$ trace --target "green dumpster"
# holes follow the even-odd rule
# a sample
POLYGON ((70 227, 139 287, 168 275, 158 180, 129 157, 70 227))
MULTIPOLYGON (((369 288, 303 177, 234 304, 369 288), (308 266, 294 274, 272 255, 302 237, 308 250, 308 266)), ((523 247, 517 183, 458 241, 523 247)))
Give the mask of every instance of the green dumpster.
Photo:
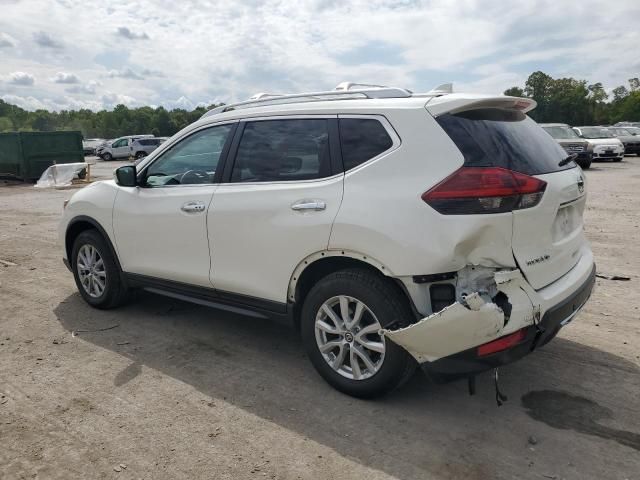
POLYGON ((25 180, 37 180, 46 169, 54 163, 59 164, 79 162, 84 162, 84 157, 82 143, 82 134, 77 131, 60 131, 58 132, 26 132, 4 133, 0 134, 0 176, 7 176, 25 180))

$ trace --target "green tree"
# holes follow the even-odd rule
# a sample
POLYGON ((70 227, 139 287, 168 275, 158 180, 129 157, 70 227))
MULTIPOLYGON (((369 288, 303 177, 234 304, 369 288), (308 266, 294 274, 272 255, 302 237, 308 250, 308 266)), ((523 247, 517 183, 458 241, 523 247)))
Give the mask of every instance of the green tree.
POLYGON ((515 86, 504 91, 504 95, 509 96, 519 97, 523 97, 525 96, 524 91, 522 88, 515 86))

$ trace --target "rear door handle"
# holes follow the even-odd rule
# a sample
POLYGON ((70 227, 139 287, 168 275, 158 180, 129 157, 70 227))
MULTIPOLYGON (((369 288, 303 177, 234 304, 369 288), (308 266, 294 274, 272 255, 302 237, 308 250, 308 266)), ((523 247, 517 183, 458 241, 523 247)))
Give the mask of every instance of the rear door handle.
POLYGON ((291 209, 295 211, 305 211, 309 210, 316 211, 321 211, 326 209, 326 202, 319 200, 315 200, 304 199, 306 200, 301 200, 291 205, 291 209))
POLYGON ((199 201, 192 201, 186 203, 182 205, 181 210, 185 212, 192 213, 202 212, 205 211, 206 207, 204 203, 199 201))

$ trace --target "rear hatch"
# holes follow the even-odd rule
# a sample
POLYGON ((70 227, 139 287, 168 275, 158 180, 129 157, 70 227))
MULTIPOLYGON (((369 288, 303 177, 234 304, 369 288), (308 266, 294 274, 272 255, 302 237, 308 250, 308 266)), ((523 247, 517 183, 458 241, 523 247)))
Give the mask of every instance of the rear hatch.
MULTIPOLYGON (((494 108, 490 102, 483 102, 484 106, 475 102, 471 110, 466 110, 457 103, 455 111, 447 112, 442 103, 433 109, 437 121, 463 154, 465 174, 481 171, 512 175, 516 185, 532 186, 533 190, 521 190, 518 200, 512 200, 507 209, 512 214, 512 249, 515 260, 528 281, 536 289, 543 288, 564 275, 578 263, 586 242, 583 232, 583 213, 586 199, 584 177, 581 169, 573 162, 567 160, 567 152, 550 136, 522 111, 527 109, 515 101, 512 108, 494 108)), ((496 210, 494 214, 505 214, 505 208, 496 210)), ((459 210, 453 214, 464 214, 459 210)), ((485 200, 484 205, 491 205, 485 200)))

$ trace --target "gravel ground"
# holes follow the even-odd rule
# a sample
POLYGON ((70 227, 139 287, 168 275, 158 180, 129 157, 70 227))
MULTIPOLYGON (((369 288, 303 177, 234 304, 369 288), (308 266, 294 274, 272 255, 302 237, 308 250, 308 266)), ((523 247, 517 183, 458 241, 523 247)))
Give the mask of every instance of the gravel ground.
MULTIPOLYGON (((502 387, 510 401, 498 409, 489 374, 478 377, 478 395, 469 398, 464 382, 435 387, 419 373, 402 389, 379 401, 359 401, 334 391, 319 378, 306 358, 296 333, 282 326, 144 293, 125 307, 111 311, 92 310, 81 300, 56 244, 56 229, 62 206, 73 190, 39 190, 15 183, 0 187, 0 280, 0 478, 237 479, 357 478, 486 479, 640 479, 640 202, 640 157, 627 157, 623 163, 597 163, 586 174, 590 191, 585 225, 601 273, 630 276, 630 281, 600 280, 587 307, 553 342, 526 358, 501 370, 502 387)), ((112 168, 125 162, 97 163, 92 175, 110 177, 112 168)))

